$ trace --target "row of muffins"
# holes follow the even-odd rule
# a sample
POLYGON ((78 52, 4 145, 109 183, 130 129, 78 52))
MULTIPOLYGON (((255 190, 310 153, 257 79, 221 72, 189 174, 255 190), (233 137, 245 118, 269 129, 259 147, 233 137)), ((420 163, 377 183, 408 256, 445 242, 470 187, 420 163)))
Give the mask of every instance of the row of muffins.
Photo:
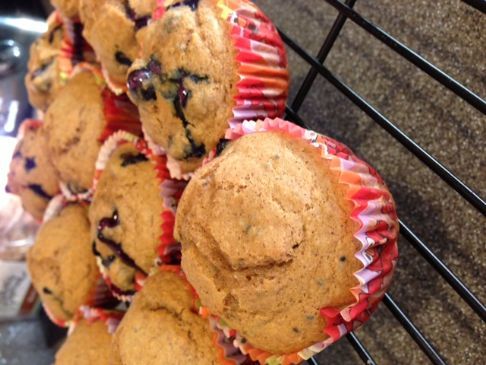
POLYGON ((48 313, 57 324, 74 326, 74 331, 58 355, 58 363, 88 363, 149 364, 189 362, 204 364, 289 364, 304 361, 368 319, 388 287, 397 257, 397 222, 393 200, 378 174, 338 142, 274 118, 283 114, 288 85, 285 50, 276 30, 263 13, 248 1, 115 1, 76 1, 56 2, 64 16, 52 15, 50 30, 32 49, 33 54, 44 47, 62 47, 41 62, 34 62, 26 79, 29 95, 42 91, 46 122, 30 122, 22 129, 25 134, 13 159, 8 189, 21 195, 25 208, 39 218, 59 188, 65 197, 52 200, 36 243, 29 256, 29 269, 48 313), (94 323, 106 327, 103 355, 95 354, 102 348, 74 333, 90 331, 94 323), (123 315, 113 298, 132 303, 117 330, 113 329, 123 315), (79 17, 84 24, 84 40, 79 38, 79 17), (93 48, 101 65, 92 63, 93 48), (29 134, 39 142, 27 142, 29 134))

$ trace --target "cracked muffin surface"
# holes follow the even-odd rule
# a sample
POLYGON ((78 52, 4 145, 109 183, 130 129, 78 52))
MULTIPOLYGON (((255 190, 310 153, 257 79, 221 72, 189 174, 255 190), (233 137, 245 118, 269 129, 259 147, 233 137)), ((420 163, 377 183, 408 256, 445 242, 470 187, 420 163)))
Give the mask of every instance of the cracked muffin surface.
POLYGON ((118 147, 111 155, 98 182, 89 213, 91 224, 91 234, 96 255, 100 258, 103 269, 114 286, 124 292, 135 290, 135 272, 148 273, 155 263, 162 230, 162 218, 163 202, 160 193, 159 181, 156 174, 154 163, 130 144, 125 144, 118 147))
POLYGON ((355 300, 349 289, 359 284, 353 274, 361 268, 361 264, 354 256, 359 246, 353 235, 358 227, 349 217, 352 206, 344 197, 344 190, 318 152, 306 143, 278 133, 254 133, 227 144, 221 155, 197 171, 185 190, 177 211, 175 235, 182 245, 182 266, 189 280, 210 312, 219 316, 232 328, 236 329, 255 347, 276 354, 298 351, 326 338, 323 330, 325 323, 318 311, 323 307, 343 307, 355 300))
POLYGON ((183 364, 215 365, 219 363, 217 353, 212 341, 212 335, 208 322, 200 317, 194 307, 194 297, 186 283, 177 273, 160 271, 149 277, 146 281, 142 290, 134 296, 134 300, 115 333, 113 344, 113 365, 135 365, 143 363, 148 365, 183 364))
POLYGON ((230 29, 228 24, 220 18, 215 0, 201 0, 199 1, 164 1, 165 14, 159 19, 150 23, 139 39, 141 46, 141 55, 130 68, 128 77, 129 95, 139 108, 141 119, 147 134, 155 143, 165 149, 170 157, 178 162, 182 172, 190 172, 200 165, 202 159, 218 142, 222 138, 232 116, 232 109, 235 104, 236 84, 239 79, 234 46, 229 34, 230 29))
POLYGON ((46 153, 47 145, 41 123, 34 125, 22 125, 23 136, 19 141, 14 151, 10 165, 6 190, 11 193, 18 195, 21 199, 24 209, 40 222, 49 201, 59 190, 59 184, 56 173, 46 153))
POLYGON ((45 116, 45 129, 51 161, 56 169, 60 180, 67 185, 72 192, 83 192, 91 188, 95 168, 95 164, 101 144, 99 139, 105 126, 102 95, 103 86, 98 83, 92 72, 82 71, 75 75, 68 82, 49 107, 45 116))
POLYGON ((152 11, 155 7, 155 0, 143 1, 132 0, 128 1, 116 0, 80 0, 80 17, 84 25, 83 34, 95 51, 99 60, 105 69, 111 83, 120 88, 125 88, 127 71, 137 56, 139 49, 136 37, 139 31, 144 29, 151 17, 152 11))
POLYGON ((89 231, 89 224, 86 207, 71 204, 63 208, 58 215, 46 222, 39 231, 35 243, 29 251, 27 257, 27 265, 34 286, 41 298, 44 305, 54 318, 63 321, 70 320, 80 306, 86 304, 92 294, 99 277, 99 273, 94 256, 91 251, 91 243, 89 231))
POLYGON ((101 321, 90 322, 86 320, 82 320, 76 324, 72 333, 67 338, 56 354, 55 359, 55 365, 107 365, 111 364, 110 360, 112 336, 108 331, 107 325, 101 321))

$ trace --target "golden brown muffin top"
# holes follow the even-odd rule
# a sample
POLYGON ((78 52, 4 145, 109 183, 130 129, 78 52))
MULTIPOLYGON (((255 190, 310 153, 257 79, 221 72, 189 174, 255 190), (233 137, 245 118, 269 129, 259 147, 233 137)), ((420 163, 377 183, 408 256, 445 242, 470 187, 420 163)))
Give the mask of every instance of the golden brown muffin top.
POLYGON ((111 364, 110 358, 111 352, 111 345, 112 337, 109 333, 106 324, 100 321, 90 322, 83 320, 76 324, 76 326, 74 330, 67 338, 62 346, 56 354, 55 361, 55 365, 107 365, 111 364))
POLYGON ((178 207, 175 236, 182 243, 183 253, 182 265, 189 280, 200 296, 203 304, 213 313, 220 316, 233 328, 237 329, 254 346, 272 353, 288 353, 300 350, 324 339, 325 320, 318 314, 321 307, 343 307, 354 302, 350 289, 359 283, 352 274, 362 266, 354 256, 359 246, 353 235, 358 225, 350 219, 351 203, 344 198, 344 190, 318 151, 305 142, 277 133, 257 133, 245 136, 230 144, 218 158, 198 170, 186 189, 178 207))
POLYGON ((91 188, 95 168, 95 164, 101 144, 99 139, 105 127, 105 118, 103 110, 102 87, 91 72, 80 72, 71 78, 62 91, 56 97, 48 109, 45 116, 45 128, 51 160, 59 175, 60 180, 68 185, 72 192, 82 192, 91 188))
POLYGON ((197 314, 193 306, 193 296, 186 284, 177 274, 170 272, 158 272, 147 279, 142 290, 135 296, 134 300, 119 326, 114 336, 113 354, 114 364, 133 365, 144 364, 148 365, 183 364, 214 365, 218 364, 217 355, 211 338, 212 334, 209 327, 209 323, 197 314))
POLYGON ((165 1, 166 12, 159 20, 151 22, 139 38, 141 45, 141 55, 129 70, 128 83, 131 91, 129 96, 139 108, 142 122, 147 133, 154 142, 164 148, 172 158, 179 162, 183 172, 193 171, 201 162, 203 158, 218 142, 222 138, 232 116, 232 109, 235 104, 236 84, 238 80, 237 66, 234 46, 229 34, 229 25, 219 17, 220 10, 213 0, 181 2, 165 1))
POLYGON ((57 320, 70 320, 80 306, 85 304, 90 297, 99 277, 99 273, 96 262, 91 250, 91 241, 89 231, 89 224, 86 208, 80 205, 69 205, 62 209, 59 215, 46 222, 39 231, 34 246, 28 251, 27 262, 32 281, 44 304, 57 320))
POLYGON ((54 168, 51 163, 48 156, 46 140, 42 127, 38 126, 23 127, 24 133, 23 137, 19 141, 14 151, 10 165, 8 180, 7 190, 12 193, 20 196, 24 209, 38 220, 42 219, 45 210, 49 201, 59 191, 59 183, 54 168))
POLYGON ((157 255, 157 248, 160 243, 163 203, 160 190, 159 181, 156 175, 154 163, 150 161, 131 144, 124 144, 116 149, 108 160, 97 186, 89 212, 91 224, 91 236, 95 244, 95 248, 101 259, 110 279, 115 286, 124 291, 134 290, 135 265, 147 274, 155 262, 157 255), (118 254, 114 249, 114 245, 118 245, 122 252, 118 254))

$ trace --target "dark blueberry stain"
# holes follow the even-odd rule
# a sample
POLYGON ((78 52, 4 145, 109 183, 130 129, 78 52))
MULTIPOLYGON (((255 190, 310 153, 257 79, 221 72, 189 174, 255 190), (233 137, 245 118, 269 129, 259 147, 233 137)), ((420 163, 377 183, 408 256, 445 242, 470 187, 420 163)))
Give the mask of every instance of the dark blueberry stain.
POLYGON ((54 294, 53 293, 49 288, 45 287, 42 289, 42 290, 44 294, 50 295, 54 294))
POLYGON ((161 75, 162 73, 162 66, 160 62, 153 58, 151 58, 151 59, 147 66, 148 70, 153 74, 157 75, 161 75))
POLYGON ((216 156, 219 156, 229 144, 230 142, 230 140, 226 139, 221 139, 218 143, 216 147, 216 156))
POLYGON ((49 34, 48 41, 51 45, 53 43, 55 34, 59 31, 62 30, 62 25, 58 25, 54 28, 53 28, 51 32, 49 34))
POLYGON ((12 192, 10 187, 8 186, 10 185, 6 185, 5 188, 5 192, 10 193, 12 192))
POLYGON ((346 261, 346 257, 345 256, 341 256, 340 259, 341 262, 345 262, 346 261))
POLYGON ((144 154, 140 153, 138 154, 126 153, 119 156, 122 160, 121 166, 124 167, 137 164, 139 163, 148 161, 148 159, 144 154))
POLYGON ((298 333, 301 331, 296 327, 294 327, 292 328, 293 332, 298 333))
POLYGON ((26 186, 28 187, 27 188, 34 192, 37 195, 43 198, 43 199, 50 200, 52 199, 52 196, 45 192, 41 185, 37 184, 30 184, 26 186))
POLYGON ((202 157, 207 153, 204 144, 196 143, 189 128, 190 124, 185 115, 184 111, 191 96, 192 92, 186 88, 184 82, 186 78, 188 78, 197 83, 208 80, 206 76, 201 76, 190 74, 185 69, 179 69, 175 78, 169 78, 169 81, 177 86, 176 93, 172 100, 173 105, 177 116, 181 121, 185 131, 185 135, 190 145, 186 148, 184 157, 185 159, 193 157, 198 158, 202 157))
POLYGON ((216 146, 216 156, 218 156, 223 153, 223 152, 228 146, 231 141, 229 139, 223 138, 222 139, 221 138, 216 146))
POLYGON ((199 0, 185 0, 171 5, 166 8, 166 10, 185 6, 189 7, 192 11, 195 11, 197 9, 199 2, 199 0))
POLYGON ((104 258, 98 250, 97 250, 95 241, 92 244, 92 253, 93 253, 95 257, 99 257, 101 259, 101 263, 105 268, 109 268, 113 263, 116 259, 116 256, 114 255, 109 255, 108 257, 104 258))
POLYGON ((155 90, 150 80, 153 73, 147 68, 142 68, 137 70, 132 71, 128 76, 127 83, 128 87, 133 94, 138 94, 146 101, 152 100, 156 100, 156 95, 155 90))
POLYGON ((126 265, 131 267, 145 274, 144 270, 139 267, 135 262, 123 249, 121 244, 111 239, 107 238, 104 234, 105 229, 109 228, 111 229, 117 227, 120 223, 118 212, 115 209, 111 217, 102 218, 99 222, 97 229, 97 237, 100 241, 108 246, 118 258, 123 261, 126 265))
POLYGON ((137 30, 141 30, 140 29, 146 26, 151 18, 151 16, 137 16, 137 15, 134 10, 130 7, 128 3, 126 3, 125 6, 125 11, 128 18, 134 22, 136 31, 137 30))
POLYGON ((25 160, 24 165, 24 169, 27 171, 29 171, 37 167, 35 160, 35 157, 26 157, 25 160))
POLYGON ((115 58, 118 63, 122 65, 129 66, 132 64, 132 60, 126 55, 122 52, 121 51, 117 51, 115 54, 115 58))
POLYGON ((54 60, 50 60, 50 61, 43 64, 32 72, 30 76, 32 80, 40 76, 52 65, 53 61, 54 60))
POLYGON ((71 26, 73 26, 73 51, 72 64, 76 64, 83 61, 84 59, 83 53, 84 47, 84 41, 82 36, 83 26, 81 23, 75 23, 71 26))

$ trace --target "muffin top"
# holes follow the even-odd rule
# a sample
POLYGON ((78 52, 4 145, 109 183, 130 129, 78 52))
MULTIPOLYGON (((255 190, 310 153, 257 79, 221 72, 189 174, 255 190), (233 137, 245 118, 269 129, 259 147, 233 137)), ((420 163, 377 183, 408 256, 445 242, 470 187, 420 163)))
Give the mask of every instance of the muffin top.
POLYGON ((92 203, 89 212, 91 224, 91 236, 95 246, 95 253, 99 255, 104 269, 113 285, 123 291, 134 291, 134 277, 136 272, 148 273, 156 260, 161 234, 163 202, 161 197, 159 184, 154 165, 145 155, 141 153, 131 144, 126 143, 120 146, 113 152, 107 163, 97 184, 92 203))
POLYGON ((101 321, 89 322, 86 320, 81 320, 75 327, 55 356, 55 365, 107 365, 111 364, 110 360, 112 336, 109 333, 106 324, 101 321))
POLYGON ((40 122, 26 123, 21 128, 24 134, 19 141, 16 147, 10 164, 10 168, 6 190, 21 197, 23 208, 38 220, 42 219, 45 210, 49 201, 59 191, 59 183, 54 169, 48 157, 46 150, 47 146, 45 137, 40 122))
POLYGON ((44 304, 53 317, 62 321, 70 320, 80 306, 88 302, 99 277, 99 273, 94 256, 91 251, 91 243, 89 231, 89 223, 87 215, 87 208, 80 205, 67 205, 59 214, 44 224, 39 231, 35 243, 28 253, 27 262, 32 281, 44 304))
POLYGON ((80 0, 80 14, 81 20, 84 24, 84 29, 83 34, 93 48, 96 52, 98 58, 107 72, 112 83, 123 89, 126 84, 126 76, 128 69, 137 56, 139 49, 136 38, 136 34, 146 26, 151 16, 152 11, 155 6, 155 0, 145 1, 99 0, 80 0))
POLYGON ((135 296, 134 300, 115 333, 113 344, 113 364, 133 365, 144 364, 188 364, 211 365, 219 364, 216 350, 211 338, 212 334, 208 322, 200 317, 196 312, 193 305, 194 298, 187 285, 177 274, 170 272, 158 272, 147 279, 142 290, 135 296))
POLYGON ((201 162, 203 158, 218 142, 222 138, 232 116, 232 109, 235 104, 236 86, 238 79, 237 66, 234 46, 229 34, 229 25, 220 18, 216 2, 212 0, 178 2, 174 1, 165 1, 165 14, 159 19, 150 23, 139 39, 141 46, 141 56, 131 67, 128 78, 129 94, 134 103, 138 105, 143 125, 149 137, 158 145, 164 148, 170 157, 178 161, 183 172, 193 171, 201 162))
POLYGON ((306 142, 278 133, 255 133, 241 138, 229 144, 220 156, 198 170, 186 189, 178 207, 174 237, 181 242, 183 252, 182 265, 190 282, 195 288, 204 306, 227 322, 231 328, 235 328, 255 347, 276 354, 298 351, 324 339, 325 320, 318 314, 321 307, 343 307, 352 303, 354 298, 349 289, 359 284, 352 274, 363 266, 354 256, 360 246, 353 236, 359 225, 350 218, 352 208, 328 163, 306 142))
POLYGON ((49 107, 45 116, 45 128, 51 160, 58 173, 60 180, 67 185, 72 192, 76 193, 83 192, 91 188, 95 168, 95 164, 101 144, 99 139, 105 126, 105 119, 103 111, 102 86, 98 84, 97 80, 91 72, 84 71, 76 74, 68 82, 49 107))
POLYGON ((55 21, 49 22, 49 30, 42 35, 31 45, 28 66, 28 71, 25 78, 26 90, 27 88, 30 103, 36 108, 45 111, 61 87, 61 81, 58 60, 61 50, 61 45, 64 35, 62 23, 55 21))
POLYGON ((63 16, 71 19, 75 19, 78 15, 79 5, 79 0, 51 0, 52 5, 57 9, 58 9, 63 16))

